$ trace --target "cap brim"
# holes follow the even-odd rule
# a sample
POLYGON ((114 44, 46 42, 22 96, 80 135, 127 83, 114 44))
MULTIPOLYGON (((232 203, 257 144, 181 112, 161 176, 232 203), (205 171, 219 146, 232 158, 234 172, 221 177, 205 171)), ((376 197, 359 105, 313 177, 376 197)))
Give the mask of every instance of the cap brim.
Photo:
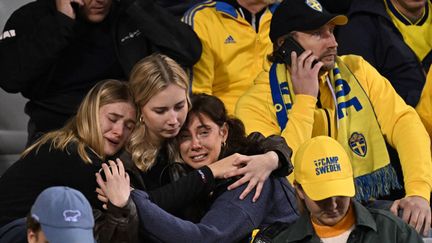
POLYGON ((336 196, 342 196, 353 197, 355 194, 355 190, 353 178, 351 177, 344 179, 338 179, 322 182, 322 181, 314 183, 306 183, 302 184, 300 183, 303 189, 309 198, 315 201, 317 201, 336 196))
POLYGON ((53 227, 41 224, 42 231, 43 231, 47 239, 51 243, 96 243, 93 234, 93 229, 89 228, 90 229, 74 228, 61 228, 53 227))
POLYGON ((326 22, 328 23, 332 23, 336 25, 343 25, 347 24, 348 20, 348 18, 344 15, 337 15, 335 16, 328 21, 326 22))

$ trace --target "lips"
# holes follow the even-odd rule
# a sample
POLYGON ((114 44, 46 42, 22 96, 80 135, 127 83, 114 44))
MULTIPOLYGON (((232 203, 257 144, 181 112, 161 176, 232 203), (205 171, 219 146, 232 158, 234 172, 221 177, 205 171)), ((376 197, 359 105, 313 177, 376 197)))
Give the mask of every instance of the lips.
POLYGON ((206 153, 204 154, 202 154, 191 156, 190 157, 193 162, 201 162, 205 160, 206 158, 207 160, 207 156, 208 154, 206 153))
POLYGON ((120 140, 115 140, 107 138, 105 139, 111 144, 115 146, 116 146, 120 144, 120 140))

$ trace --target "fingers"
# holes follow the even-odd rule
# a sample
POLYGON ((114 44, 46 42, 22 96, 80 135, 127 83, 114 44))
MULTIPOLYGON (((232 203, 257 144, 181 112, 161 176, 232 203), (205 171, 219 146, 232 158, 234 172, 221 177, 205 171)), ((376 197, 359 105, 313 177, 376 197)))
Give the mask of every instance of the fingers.
POLYGON ((251 179, 248 184, 248 185, 244 191, 243 191, 239 197, 240 200, 242 200, 254 189, 258 182, 256 179, 251 179))
POLYGON ((249 181, 250 178, 246 176, 244 176, 232 184, 228 186, 228 190, 231 190, 235 189, 240 186, 249 181))
POLYGON ((297 53, 293 51, 291 53, 291 71, 294 73, 296 73, 298 69, 297 58, 297 53))
POLYGON ((429 233, 431 226, 431 211, 429 210, 428 209, 424 218, 425 220, 423 226, 424 224, 423 231, 423 236, 427 237, 428 235, 429 237, 429 233))
POLYGON ((258 181, 258 185, 257 183, 255 194, 252 201, 255 202, 257 201, 260 196, 260 194, 261 194, 264 183, 265 182, 261 181, 259 183, 258 181))
POLYGON ((237 168, 230 171, 224 174, 224 178, 229 178, 237 176, 246 174, 246 167, 241 167, 243 168, 237 168))
POLYGON ((401 200, 397 200, 395 201, 394 201, 390 209, 391 212, 396 216, 398 216, 398 212, 400 201, 401 200))
POLYGON ((298 56, 297 61, 298 68, 304 66, 304 63, 307 57, 308 58, 312 53, 312 51, 311 50, 307 50, 303 52, 303 53, 298 56))
POLYGON ((108 203, 108 201, 109 201, 107 197, 101 196, 103 195, 98 194, 97 196, 98 200, 99 200, 104 203, 108 203))
POLYGON ((125 176, 125 171, 124 166, 122 162, 119 158, 116 159, 119 175, 121 176, 125 176))
POLYGON ((251 157, 250 156, 242 155, 239 154, 238 157, 237 156, 232 164, 232 165, 236 166, 247 165, 248 163, 251 159, 251 157))
POLYGON ((107 162, 109 162, 112 175, 115 176, 113 175, 117 175, 119 174, 119 170, 117 165, 114 161, 110 160, 107 162))
MULTIPOLYGON (((100 174, 98 173, 94 174, 96 175, 96 181, 99 186, 103 192, 104 190, 105 192, 106 187, 105 183, 102 178, 100 174)), ((96 191, 96 193, 98 189, 97 187, 96 191)))

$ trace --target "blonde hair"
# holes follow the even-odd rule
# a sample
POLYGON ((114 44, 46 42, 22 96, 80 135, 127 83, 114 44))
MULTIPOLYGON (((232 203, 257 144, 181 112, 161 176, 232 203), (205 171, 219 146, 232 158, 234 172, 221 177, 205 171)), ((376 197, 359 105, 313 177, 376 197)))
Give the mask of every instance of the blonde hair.
MULTIPOLYGON (((190 108, 190 102, 188 94, 189 90, 189 79, 186 73, 179 64, 176 63, 173 59, 161 54, 154 54, 143 59, 135 65, 131 72, 130 79, 130 86, 136 100, 135 101, 140 108, 144 107, 150 99, 170 85, 173 84, 177 85, 185 90, 188 106, 190 108)), ((156 156, 161 144, 152 144, 148 132, 144 123, 141 121, 132 133, 130 141, 127 147, 128 153, 129 151, 135 164, 140 170, 145 171, 149 170, 155 163, 156 156)), ((169 157, 170 159, 177 149, 170 144, 168 144, 168 150, 169 157)))
POLYGON ((102 106, 113 103, 120 102, 126 102, 131 104, 136 108, 132 94, 127 83, 116 80, 104 80, 99 82, 88 92, 78 109, 76 116, 69 120, 63 128, 46 134, 22 153, 21 157, 25 156, 34 149, 38 150, 40 146, 51 141, 50 151, 53 148, 65 151, 70 143, 74 142, 77 146, 78 153, 82 160, 91 164, 92 162, 85 148, 91 149, 100 159, 105 159, 104 147, 104 143, 100 126, 99 117, 99 111, 102 106))

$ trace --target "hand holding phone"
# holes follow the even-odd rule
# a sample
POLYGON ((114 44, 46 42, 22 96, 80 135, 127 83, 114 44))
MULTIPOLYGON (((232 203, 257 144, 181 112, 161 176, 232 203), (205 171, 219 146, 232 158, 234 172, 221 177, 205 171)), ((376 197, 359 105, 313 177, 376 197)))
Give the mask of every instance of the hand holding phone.
POLYGON ((278 62, 284 63, 287 65, 291 66, 291 53, 292 51, 296 52, 298 58, 305 50, 292 36, 287 36, 284 40, 283 44, 278 48, 276 52, 275 57, 278 62))

